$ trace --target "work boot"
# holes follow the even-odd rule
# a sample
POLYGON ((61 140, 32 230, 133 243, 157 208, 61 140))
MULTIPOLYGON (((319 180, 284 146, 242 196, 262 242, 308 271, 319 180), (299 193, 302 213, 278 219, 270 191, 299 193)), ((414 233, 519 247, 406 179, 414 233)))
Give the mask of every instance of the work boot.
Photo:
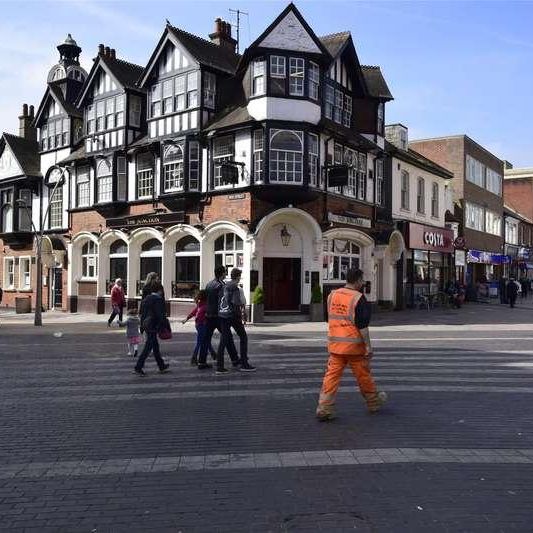
POLYGON ((332 408, 329 408, 325 406, 318 406, 316 412, 316 416, 319 421, 328 421, 332 420, 336 417, 332 408))
POLYGON ((379 411, 381 407, 385 404, 388 398, 386 393, 382 391, 374 393, 365 395, 365 399, 367 404, 367 407, 370 414, 375 413, 379 411))

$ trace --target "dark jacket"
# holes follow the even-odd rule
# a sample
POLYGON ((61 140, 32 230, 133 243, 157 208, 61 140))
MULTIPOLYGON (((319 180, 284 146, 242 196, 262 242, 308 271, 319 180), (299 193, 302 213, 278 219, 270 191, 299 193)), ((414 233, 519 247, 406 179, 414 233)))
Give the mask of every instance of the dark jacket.
POLYGON ((518 292, 518 287, 515 281, 514 280, 510 280, 507 284, 507 293, 509 297, 516 297, 518 292))
POLYGON ((242 302, 238 283, 234 280, 231 280, 223 286, 222 297, 219 304, 219 318, 231 318, 240 316, 244 302, 242 302))
POLYGON ((148 296, 154 292, 159 292, 164 300, 165 300, 165 296, 163 287, 161 283, 156 283, 158 284, 147 285, 143 286, 142 293, 142 299, 146 298, 148 296))
POLYGON ((141 301, 140 316, 141 325, 142 329, 148 333, 155 333, 159 331, 164 323, 166 317, 165 302, 159 293, 152 293, 147 296, 141 301))
POLYGON ((223 288, 225 284, 222 280, 214 279, 207 284, 205 289, 207 293, 207 303, 206 318, 218 318, 219 306, 220 301, 222 297, 223 292, 223 288))

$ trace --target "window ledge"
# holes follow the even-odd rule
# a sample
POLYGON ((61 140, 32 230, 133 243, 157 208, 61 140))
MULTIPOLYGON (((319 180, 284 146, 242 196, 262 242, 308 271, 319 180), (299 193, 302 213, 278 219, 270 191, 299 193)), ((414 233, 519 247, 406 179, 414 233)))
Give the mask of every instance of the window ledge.
POLYGON ((410 209, 406 208, 400 207, 400 212, 409 213, 410 213, 410 209))
POLYGON ((97 279, 93 278, 82 278, 78 280, 78 283, 97 283, 97 279))
POLYGON ((33 293, 33 289, 31 287, 27 287, 25 288, 19 289, 19 292, 24 293, 33 293))

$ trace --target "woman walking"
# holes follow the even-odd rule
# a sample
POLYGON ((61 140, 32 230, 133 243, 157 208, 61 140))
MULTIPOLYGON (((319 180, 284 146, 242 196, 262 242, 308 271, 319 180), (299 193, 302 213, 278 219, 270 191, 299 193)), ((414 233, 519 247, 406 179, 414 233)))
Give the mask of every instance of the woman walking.
POLYGON ((111 301, 112 311, 109 317, 108 322, 108 327, 110 327, 115 317, 118 315, 118 321, 119 327, 122 323, 123 319, 123 310, 125 303, 125 296, 124 291, 122 285, 122 280, 119 278, 117 278, 111 290, 111 301))

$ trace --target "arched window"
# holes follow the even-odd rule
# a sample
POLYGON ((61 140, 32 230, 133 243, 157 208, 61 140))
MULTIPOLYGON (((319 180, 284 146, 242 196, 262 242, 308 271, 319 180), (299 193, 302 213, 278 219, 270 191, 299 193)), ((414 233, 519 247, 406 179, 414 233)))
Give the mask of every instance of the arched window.
POLYGON ((270 139, 270 167, 269 176, 270 182, 295 183, 302 183, 303 153, 303 133, 300 131, 284 130, 271 130, 270 139))
POLYGON ((162 248, 162 246, 161 242, 157 239, 154 238, 147 241, 142 245, 141 250, 143 252, 161 252, 162 248))
POLYGON ((164 163, 163 167, 164 177, 164 191, 183 190, 184 184, 184 153, 182 145, 169 145, 164 152, 164 163))
POLYGON ((140 262, 140 282, 137 286, 137 292, 140 294, 142 290, 143 283, 147 276, 151 272, 156 272, 161 279, 162 275, 162 243, 157 239, 153 238, 148 240, 141 245, 140 262))
POLYGON ((82 277, 84 278, 95 279, 97 275, 98 252, 96 243, 92 241, 88 241, 83 245, 81 254, 82 260, 82 277))
POLYGON ((194 298, 195 294, 199 288, 200 284, 200 242, 192 236, 188 235, 183 237, 176 243, 175 262, 176 269, 175 280, 172 285, 172 294, 174 298, 194 298))
POLYGON ((128 254, 128 246, 121 238, 111 243, 109 257, 110 265, 110 278, 106 284, 109 289, 117 278, 122 279, 124 291, 127 293, 127 276, 128 254))
POLYGON ((233 233, 225 233, 216 239, 214 247, 215 257, 215 266, 223 265, 229 270, 234 267, 241 268, 243 267, 243 240, 237 235, 233 233))
POLYGON ((97 181, 97 203, 103 203, 112 202, 113 198, 112 166, 109 160, 104 159, 98 162, 96 171, 97 181))
POLYGON ((346 273, 349 268, 360 268, 361 253, 359 245, 353 241, 342 239, 325 239, 323 242, 323 249, 324 253, 323 260, 323 279, 327 281, 341 281, 346 280, 346 273))

